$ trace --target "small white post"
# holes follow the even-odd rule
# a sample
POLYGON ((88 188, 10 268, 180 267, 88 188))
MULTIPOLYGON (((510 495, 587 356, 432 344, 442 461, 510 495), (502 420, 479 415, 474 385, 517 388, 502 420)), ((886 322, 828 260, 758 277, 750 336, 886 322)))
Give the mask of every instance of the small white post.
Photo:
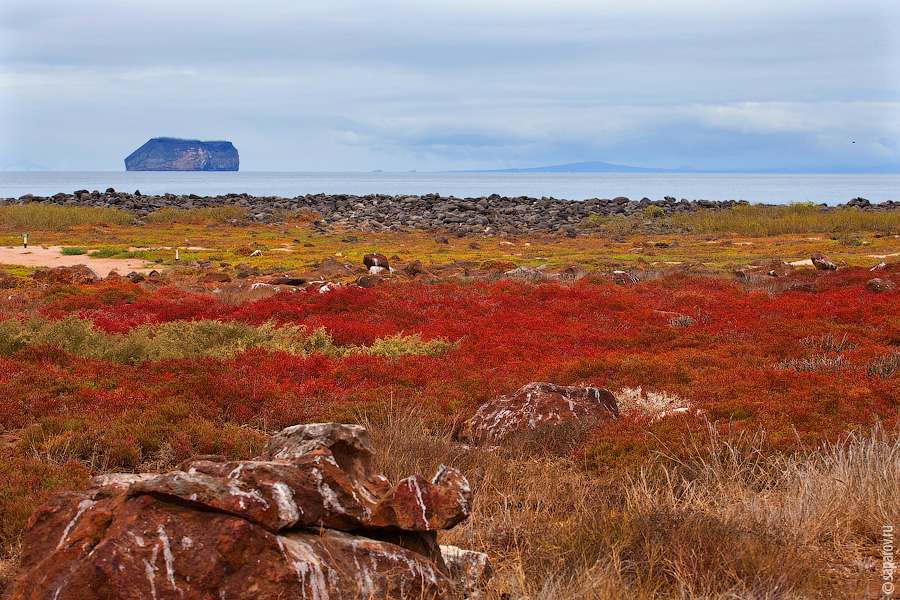
POLYGON ((176 261, 179 260, 179 250, 180 249, 176 248, 176 252, 175 259, 176 261))
POLYGON ((23 237, 24 241, 23 246, 23 248, 27 249, 28 238, 28 234, 24 232, 23 237))

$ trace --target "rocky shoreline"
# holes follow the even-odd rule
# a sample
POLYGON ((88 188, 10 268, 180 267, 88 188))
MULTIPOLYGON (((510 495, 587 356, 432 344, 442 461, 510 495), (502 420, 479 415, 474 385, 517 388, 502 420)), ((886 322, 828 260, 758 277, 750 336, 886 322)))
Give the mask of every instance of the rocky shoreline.
MULTIPOLYGON (((162 208, 195 209, 236 204, 245 208, 247 220, 254 222, 279 222, 289 213, 304 212, 320 216, 315 225, 323 230, 329 226, 347 227, 363 231, 444 230, 459 234, 516 234, 561 233, 574 237, 582 230, 579 226, 587 217, 628 216, 643 212, 650 216, 709 210, 722 210, 749 203, 745 201, 678 200, 670 196, 656 201, 645 198, 638 201, 627 198, 572 200, 548 198, 490 196, 475 198, 444 197, 439 194, 415 195, 345 195, 310 194, 290 198, 232 193, 215 197, 166 193, 161 195, 119 192, 110 187, 106 192, 82 190, 45 197, 27 194, 18 198, 0 198, 0 206, 38 202, 58 205, 115 208, 129 211, 140 219, 162 208)), ((884 211, 900 209, 900 201, 890 201, 874 204, 863 198, 854 198, 847 203, 831 207, 820 205, 825 210, 844 208, 884 211)))

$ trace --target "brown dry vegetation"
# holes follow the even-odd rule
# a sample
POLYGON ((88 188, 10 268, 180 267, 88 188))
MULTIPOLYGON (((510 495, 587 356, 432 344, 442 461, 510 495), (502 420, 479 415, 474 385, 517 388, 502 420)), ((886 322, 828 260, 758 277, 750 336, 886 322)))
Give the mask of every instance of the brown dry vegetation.
POLYGON ((688 460, 660 454, 638 469, 604 475, 584 469, 576 459, 547 451, 535 454, 535 447, 565 448, 580 431, 563 431, 548 443, 546 431, 536 434, 538 444, 507 444, 500 448, 466 447, 452 442, 450 429, 436 428, 416 414, 388 413, 363 417, 379 455, 379 468, 395 481, 412 472, 433 473, 442 462, 460 467, 473 484, 477 503, 470 519, 442 536, 442 542, 489 553, 496 573, 488 589, 490 599, 527 597, 531 600, 641 598, 739 599, 852 598, 878 597, 877 534, 883 525, 900 522, 900 478, 900 438, 880 428, 850 434, 844 442, 790 455, 764 453, 764 431, 728 444, 710 427, 712 443, 702 450, 698 444, 688 460))

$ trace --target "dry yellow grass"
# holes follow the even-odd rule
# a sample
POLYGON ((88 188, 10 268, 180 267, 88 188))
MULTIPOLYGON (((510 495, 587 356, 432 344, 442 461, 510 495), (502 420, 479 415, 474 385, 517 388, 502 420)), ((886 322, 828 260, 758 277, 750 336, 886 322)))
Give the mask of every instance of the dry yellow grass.
POLYGON ((526 597, 532 600, 569 599, 658 598, 723 599, 875 598, 880 584, 876 570, 877 537, 883 525, 900 523, 900 445, 896 432, 890 434, 878 428, 865 435, 853 434, 846 442, 793 455, 765 454, 765 435, 737 436, 729 443, 711 431, 714 443, 685 462, 661 455, 637 471, 607 475, 585 470, 570 457, 522 451, 520 447, 469 448, 452 443, 449 428, 436 428, 417 414, 392 413, 363 417, 379 455, 379 468, 394 481, 411 473, 431 474, 441 462, 462 468, 474 486, 477 501, 471 518, 442 537, 442 542, 488 553, 497 572, 487 591, 490 599, 526 597))
POLYGON ((77 207, 66 207, 47 204, 32 203, 20 205, 7 206, 0 208, 0 228, 25 232, 34 231, 64 231, 72 227, 87 225, 129 225, 134 221, 134 217, 127 211, 111 208, 77 207))

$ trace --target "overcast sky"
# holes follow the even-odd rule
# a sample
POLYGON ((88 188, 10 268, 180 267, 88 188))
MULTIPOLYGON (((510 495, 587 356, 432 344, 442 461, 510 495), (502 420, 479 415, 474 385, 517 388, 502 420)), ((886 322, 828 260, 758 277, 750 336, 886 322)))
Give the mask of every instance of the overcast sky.
POLYGON ((240 151, 241 171, 416 171, 526 167, 588 161, 671 168, 687 165, 700 169, 815 168, 900 164, 900 0, 618 0, 318 0, 2 0, 0 18, 0 169, 124 170, 123 158, 150 138, 160 136, 230 140, 240 151))

